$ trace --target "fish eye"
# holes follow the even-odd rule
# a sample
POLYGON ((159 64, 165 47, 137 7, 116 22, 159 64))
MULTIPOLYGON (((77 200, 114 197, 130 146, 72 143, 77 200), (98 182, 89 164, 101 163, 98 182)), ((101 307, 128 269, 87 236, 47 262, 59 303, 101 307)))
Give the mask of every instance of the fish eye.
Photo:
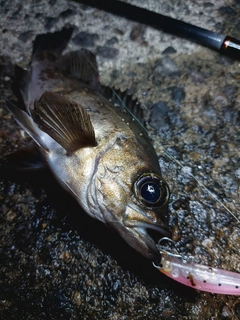
POLYGON ((152 173, 143 173, 135 182, 133 188, 134 194, 137 200, 144 204, 147 207, 153 209, 160 209, 164 207, 168 202, 170 193, 169 188, 166 182, 163 178, 156 174, 152 173))

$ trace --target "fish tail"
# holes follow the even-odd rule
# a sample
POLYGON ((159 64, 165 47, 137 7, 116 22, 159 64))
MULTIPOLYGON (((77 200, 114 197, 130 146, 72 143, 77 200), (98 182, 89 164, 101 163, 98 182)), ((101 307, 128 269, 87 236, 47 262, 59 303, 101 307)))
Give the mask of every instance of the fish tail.
POLYGON ((56 57, 60 57, 62 53, 67 46, 71 38, 75 28, 73 27, 66 27, 61 30, 62 31, 57 31, 53 33, 49 33, 37 35, 35 39, 33 44, 32 59, 34 60, 35 56, 43 52, 47 52, 51 53, 56 57))
POLYGON ((57 73, 56 69, 63 51, 67 46, 70 40, 74 30, 74 27, 65 27, 60 31, 37 35, 33 43, 32 60, 27 70, 16 65, 15 72, 15 80, 13 86, 13 90, 18 99, 18 103, 21 109, 25 110, 29 115, 31 110, 33 107, 34 101, 40 99, 41 96, 46 90, 53 89, 55 85, 54 79, 58 79, 60 73, 62 72, 60 66, 57 73), (52 76, 47 76, 47 70, 52 76))

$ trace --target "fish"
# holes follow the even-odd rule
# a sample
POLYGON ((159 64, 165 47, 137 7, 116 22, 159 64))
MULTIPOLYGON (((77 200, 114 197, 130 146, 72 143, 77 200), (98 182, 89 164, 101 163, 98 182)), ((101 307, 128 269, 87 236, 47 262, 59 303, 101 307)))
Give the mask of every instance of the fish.
MULTIPOLYGON (((161 255, 150 232, 157 232, 158 238, 165 237, 170 235, 168 223, 168 206, 170 191, 167 183, 161 174, 158 158, 146 131, 141 114, 141 108, 137 102, 128 95, 105 88, 100 84, 96 57, 92 52, 84 49, 63 54, 74 32, 74 27, 65 27, 61 31, 37 35, 33 45, 32 57, 29 65, 26 70, 16 65, 16 80, 14 86, 18 101, 6 101, 7 107, 17 122, 33 140, 42 158, 60 185, 76 199, 82 209, 91 217, 97 219, 116 232, 134 249, 145 257, 153 261, 160 261, 161 255), (128 102, 120 103, 124 97, 128 102)), ((38 169, 42 166, 36 161, 38 169)))

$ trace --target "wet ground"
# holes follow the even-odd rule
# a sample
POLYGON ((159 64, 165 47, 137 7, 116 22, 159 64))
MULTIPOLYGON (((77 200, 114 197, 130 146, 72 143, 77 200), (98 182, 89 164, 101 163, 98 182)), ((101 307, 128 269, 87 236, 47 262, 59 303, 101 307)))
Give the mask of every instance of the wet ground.
MULTIPOLYGON (((118 17, 68 1, 17 1, 1 1, 0 78, 1 83, 0 112, 0 152, 1 158, 28 143, 28 139, 9 114, 4 105, 4 98, 11 97, 11 80, 15 63, 22 64, 29 60, 33 40, 36 34, 60 29, 67 24, 76 25, 76 30, 69 48, 74 50, 82 46, 97 53, 102 83, 114 85, 122 89, 129 88, 144 106, 146 120, 160 161, 163 176, 168 182, 172 191, 169 209, 171 226, 178 225, 182 234, 177 246, 181 254, 192 254, 199 263, 240 272, 239 250, 240 246, 239 225, 231 213, 240 217, 240 167, 239 163, 240 83, 239 63, 202 47, 118 17), (210 194, 202 185, 208 188, 210 194)), ((163 276, 147 261, 131 249, 115 234, 80 211, 78 205, 58 186, 48 172, 27 174, 11 172, 1 174, 0 189, 0 319, 223 319, 240 319, 240 301, 238 297, 217 295, 198 292, 182 286, 163 276)), ((148 8, 210 29, 240 38, 240 28, 239 23, 240 1, 201 2, 149 1, 144 2, 148 8)), ((137 5, 139 1, 128 1, 137 5)))

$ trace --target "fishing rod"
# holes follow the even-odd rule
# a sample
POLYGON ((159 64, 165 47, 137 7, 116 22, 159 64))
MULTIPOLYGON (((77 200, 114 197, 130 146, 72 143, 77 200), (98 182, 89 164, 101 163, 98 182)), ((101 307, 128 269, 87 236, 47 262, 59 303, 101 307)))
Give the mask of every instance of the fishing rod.
POLYGON ((214 32, 208 30, 164 15, 117 0, 75 0, 73 1, 97 8, 98 9, 106 11, 115 15, 121 16, 139 23, 145 24, 154 28, 192 41, 217 51, 222 54, 240 60, 240 40, 237 39, 230 36, 214 32))

